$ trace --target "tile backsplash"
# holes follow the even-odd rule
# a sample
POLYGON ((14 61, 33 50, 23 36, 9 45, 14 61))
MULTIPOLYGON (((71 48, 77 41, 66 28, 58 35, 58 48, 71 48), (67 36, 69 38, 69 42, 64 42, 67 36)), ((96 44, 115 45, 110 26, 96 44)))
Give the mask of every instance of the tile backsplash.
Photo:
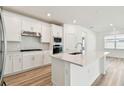
POLYGON ((38 37, 24 36, 22 36, 20 44, 22 50, 23 49, 42 49, 41 42, 40 43, 40 38, 38 37))
MULTIPOLYGON (((7 42, 7 51, 11 52, 20 51, 22 49, 21 46, 21 42, 7 42)), ((49 50, 49 48, 50 44, 48 43, 42 43, 38 42, 40 43, 40 47, 37 47, 44 50, 49 50)), ((33 43, 32 42, 32 44, 33 44, 33 43)))

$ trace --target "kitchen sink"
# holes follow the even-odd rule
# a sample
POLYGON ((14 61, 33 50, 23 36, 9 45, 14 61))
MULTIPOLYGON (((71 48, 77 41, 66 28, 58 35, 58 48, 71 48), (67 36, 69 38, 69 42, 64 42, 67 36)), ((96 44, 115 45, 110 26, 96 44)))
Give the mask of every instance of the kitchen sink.
POLYGON ((68 54, 72 55, 74 55, 83 54, 81 52, 75 52, 71 53, 68 54))

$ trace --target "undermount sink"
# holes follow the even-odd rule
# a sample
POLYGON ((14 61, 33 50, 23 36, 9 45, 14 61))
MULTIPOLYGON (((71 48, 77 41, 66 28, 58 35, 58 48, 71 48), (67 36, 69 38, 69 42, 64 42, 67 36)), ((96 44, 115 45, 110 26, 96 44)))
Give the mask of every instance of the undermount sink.
POLYGON ((71 53, 68 54, 72 55, 74 55, 83 54, 81 52, 75 52, 71 53))

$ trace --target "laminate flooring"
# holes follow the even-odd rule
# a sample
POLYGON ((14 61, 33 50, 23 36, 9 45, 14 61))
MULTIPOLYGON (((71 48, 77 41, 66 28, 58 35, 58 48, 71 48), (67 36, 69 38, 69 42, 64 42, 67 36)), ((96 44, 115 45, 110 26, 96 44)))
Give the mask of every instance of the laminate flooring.
POLYGON ((51 86, 52 85, 51 78, 51 65, 46 66, 42 67, 41 67, 28 71, 14 75, 9 76, 4 78, 4 79, 8 86, 51 86))
POLYGON ((111 62, 109 64, 109 66, 106 72, 106 75, 103 75, 98 78, 94 83, 93 86, 124 86, 124 59, 116 58, 107 58, 107 62, 111 62))

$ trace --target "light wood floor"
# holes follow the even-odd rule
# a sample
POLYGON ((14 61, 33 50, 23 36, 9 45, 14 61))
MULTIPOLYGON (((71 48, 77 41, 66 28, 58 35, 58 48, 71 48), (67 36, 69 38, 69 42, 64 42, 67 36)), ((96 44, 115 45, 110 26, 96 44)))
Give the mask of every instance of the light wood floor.
POLYGON ((7 85, 12 86, 51 86, 52 85, 51 80, 51 65, 47 65, 49 66, 42 67, 35 69, 34 69, 30 71, 25 72, 18 74, 6 77, 4 79, 7 84, 7 85))
POLYGON ((93 85, 96 86, 124 86, 124 59, 113 58, 109 58, 107 59, 110 63, 110 65, 107 71, 106 75, 102 76, 96 80, 96 83, 95 81, 93 85))
MULTIPOLYGON (((29 71, 15 75, 6 77, 5 80, 7 84, 7 85, 12 86, 50 86, 52 85, 51 80, 51 65, 47 66, 39 68, 29 71)), ((124 84, 124 60, 117 59, 113 58, 109 59, 111 58, 106 59, 110 62, 110 65, 105 76, 102 76, 100 77, 94 82, 93 86, 123 86, 124 84)))

